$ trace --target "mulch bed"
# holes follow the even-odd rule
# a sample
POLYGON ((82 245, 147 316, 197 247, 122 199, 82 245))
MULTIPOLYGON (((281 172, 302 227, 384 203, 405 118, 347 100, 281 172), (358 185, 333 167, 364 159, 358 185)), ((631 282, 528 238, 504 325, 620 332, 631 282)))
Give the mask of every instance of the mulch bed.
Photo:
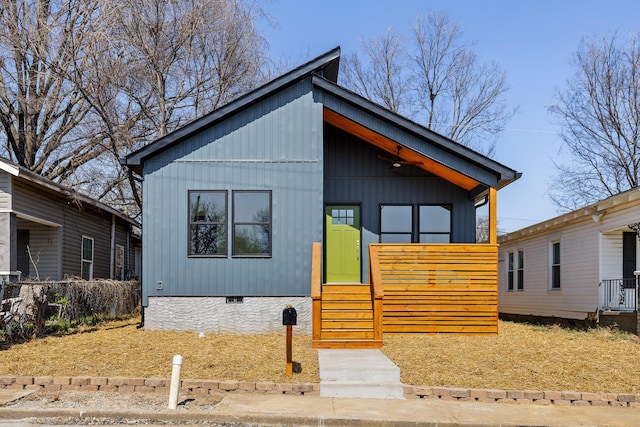
MULTIPOLYGON (((401 380, 406 384, 435 386, 519 390, 568 390, 588 392, 640 393, 640 337, 605 328, 583 331, 568 330, 555 326, 539 326, 500 321, 498 336, 423 335, 385 335, 383 352, 401 368, 401 380)), ((174 355, 179 354, 183 356, 182 378, 199 379, 309 383, 319 382, 317 352, 311 348, 311 336, 293 334, 293 360, 300 364, 301 371, 290 378, 285 375, 285 334, 248 335, 204 334, 189 332, 150 331, 136 328, 138 318, 109 323, 62 336, 51 336, 0 349, 0 375, 51 376, 119 376, 139 378, 170 377, 174 355)))

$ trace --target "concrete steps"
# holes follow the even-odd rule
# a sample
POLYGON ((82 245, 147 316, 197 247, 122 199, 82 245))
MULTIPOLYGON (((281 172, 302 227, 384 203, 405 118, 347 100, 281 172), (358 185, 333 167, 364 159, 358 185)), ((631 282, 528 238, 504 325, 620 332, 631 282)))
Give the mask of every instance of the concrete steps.
POLYGON ((319 349, 320 387, 320 396, 326 397, 372 398, 399 399, 404 399, 404 387, 400 380, 400 369, 379 350, 375 349, 319 349))

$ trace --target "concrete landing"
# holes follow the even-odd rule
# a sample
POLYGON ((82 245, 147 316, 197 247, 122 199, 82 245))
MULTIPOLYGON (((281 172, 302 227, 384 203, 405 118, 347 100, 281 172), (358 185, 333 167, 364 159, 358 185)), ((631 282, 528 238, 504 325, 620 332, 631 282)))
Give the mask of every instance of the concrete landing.
POLYGON ((378 349, 319 349, 320 397, 372 398, 395 399, 404 399, 404 388, 400 380, 400 369, 378 349))

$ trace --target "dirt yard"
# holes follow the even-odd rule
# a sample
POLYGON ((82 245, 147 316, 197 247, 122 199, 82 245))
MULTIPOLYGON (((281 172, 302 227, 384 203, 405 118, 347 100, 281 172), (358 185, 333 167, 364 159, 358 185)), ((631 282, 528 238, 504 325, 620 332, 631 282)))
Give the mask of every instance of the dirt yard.
MULTIPOLYGON (((591 392, 640 393, 640 338, 634 335, 618 333, 609 329, 597 329, 586 332, 500 321, 500 335, 487 337, 443 335, 385 335, 383 352, 401 368, 401 379, 406 384, 457 387, 509 389, 566 390, 591 392)), ((182 377, 188 379, 290 382, 319 382, 317 352, 311 348, 311 336, 294 335, 293 360, 301 364, 302 370, 290 379, 285 376, 285 334, 249 335, 201 334, 190 332, 165 332, 137 329, 138 318, 110 323, 64 336, 52 336, 0 349, 0 375, 170 377, 173 355, 183 355, 182 377)))

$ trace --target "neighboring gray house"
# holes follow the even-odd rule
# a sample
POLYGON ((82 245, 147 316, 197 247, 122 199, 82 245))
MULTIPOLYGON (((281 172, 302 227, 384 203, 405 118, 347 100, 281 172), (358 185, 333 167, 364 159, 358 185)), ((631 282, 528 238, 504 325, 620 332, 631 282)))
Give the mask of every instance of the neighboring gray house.
POLYGON ((139 275, 141 256, 140 237, 136 234, 139 224, 112 208, 44 178, 22 167, 0 158, 0 273, 3 277, 20 270, 22 279, 29 277, 44 280, 60 280, 67 276, 82 277, 86 279, 103 278, 123 279, 139 275))
POLYGON ((499 237, 499 311, 503 317, 564 321, 575 324, 585 322, 615 323, 626 330, 637 331, 638 287, 634 271, 640 270, 640 262, 637 230, 640 226, 640 189, 636 188, 577 210, 520 230, 499 237))
POLYGON ((298 325, 309 334, 311 330, 311 275, 313 242, 323 242, 323 274, 325 282, 368 283, 368 244, 382 242, 475 243, 476 204, 486 200, 495 208, 495 191, 519 177, 519 173, 379 106, 337 85, 340 52, 338 47, 172 133, 127 156, 122 162, 143 177, 143 300, 145 324, 147 328, 249 333, 281 331, 282 309, 291 303, 298 311, 298 325))

